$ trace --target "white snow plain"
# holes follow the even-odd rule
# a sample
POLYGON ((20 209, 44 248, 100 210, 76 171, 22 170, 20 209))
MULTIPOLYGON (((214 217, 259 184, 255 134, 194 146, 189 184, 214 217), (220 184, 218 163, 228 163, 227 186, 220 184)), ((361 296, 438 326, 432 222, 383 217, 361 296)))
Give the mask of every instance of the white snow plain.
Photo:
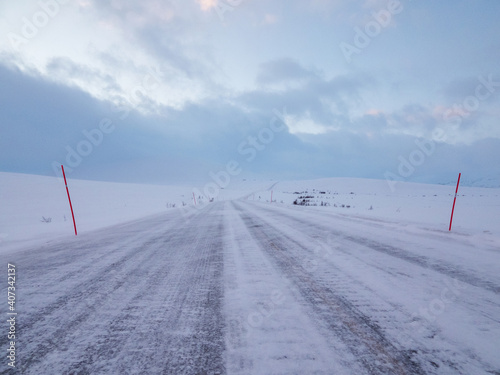
MULTIPOLYGON (((57 238, 74 235, 73 223, 66 190, 63 178, 15 173, 0 172, 0 242, 4 250, 21 247, 29 243, 34 244, 57 238), (50 219, 50 223, 42 222, 43 218, 50 219)), ((183 204, 193 207, 193 186, 170 186, 118 183, 82 180, 73 180, 69 177, 67 181, 76 220, 78 234, 152 215, 182 208, 183 204)), ((243 185, 239 183, 236 188, 218 191, 218 199, 231 199, 270 184, 251 181, 243 185)), ((201 204, 206 197, 201 194, 201 204)), ((197 191, 204 191, 203 186, 197 191)), ((194 197, 200 202, 199 196, 194 197)))
MULTIPOLYGON (((392 190, 386 181, 336 178, 310 181, 268 182, 239 181, 221 190, 213 202, 193 205, 191 188, 68 180, 80 234, 75 238, 63 180, 58 178, 0 173, 0 263, 18 263, 21 329, 19 367, 26 373, 131 373, 323 374, 500 374, 500 189, 459 187, 452 232, 447 231, 456 186, 397 183, 392 190), (43 216, 53 218, 50 223, 40 221, 43 216), (293 205, 304 200, 311 206, 293 205)), ((6 367, 6 359, 0 361, 2 372, 6 367)), ((5 314, 7 300, 0 309, 5 314)))

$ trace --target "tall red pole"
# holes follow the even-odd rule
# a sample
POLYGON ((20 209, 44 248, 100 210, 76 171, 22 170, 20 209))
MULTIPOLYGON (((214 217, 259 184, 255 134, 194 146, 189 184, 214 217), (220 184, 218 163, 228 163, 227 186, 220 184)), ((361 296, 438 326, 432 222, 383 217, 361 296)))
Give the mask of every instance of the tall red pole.
POLYGON ((450 220, 449 231, 451 231, 452 223, 454 212, 455 205, 458 191, 461 175, 461 173, 459 173, 456 189, 455 195, 453 203, 452 211, 450 220))
POLYGON ((194 192, 193 193, 193 198, 195 207, 196 205, 196 200, 194 192))
POLYGON ((71 201, 68 187, 65 174, 63 165, 61 165, 61 167, 63 175, 67 193, 68 198, 72 216, 74 227, 75 235, 77 235, 77 231, 75 219, 71 201))

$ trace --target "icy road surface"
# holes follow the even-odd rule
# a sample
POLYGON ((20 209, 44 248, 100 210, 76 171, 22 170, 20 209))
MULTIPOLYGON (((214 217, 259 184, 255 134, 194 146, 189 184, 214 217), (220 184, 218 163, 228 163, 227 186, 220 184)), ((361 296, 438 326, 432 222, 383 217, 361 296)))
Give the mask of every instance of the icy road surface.
MULTIPOLYGON (((6 355, 2 356, 0 372, 26 374, 262 374, 500 374, 500 252, 493 243, 476 243, 473 238, 341 215, 241 201, 212 203, 203 209, 171 212, 13 253, 2 253, 2 264, 15 263, 17 275, 17 347, 16 370, 8 369, 6 355)), ((4 355, 8 348, 6 334, 2 334, 0 341, 4 355)), ((7 299, 0 310, 6 318, 7 299)), ((2 294, 6 296, 6 271, 2 294)))

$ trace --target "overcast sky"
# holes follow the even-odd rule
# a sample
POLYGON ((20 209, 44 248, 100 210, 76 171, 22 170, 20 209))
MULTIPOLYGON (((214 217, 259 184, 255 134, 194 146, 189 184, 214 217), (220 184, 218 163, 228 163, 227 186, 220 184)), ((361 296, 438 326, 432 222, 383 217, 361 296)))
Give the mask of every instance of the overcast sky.
POLYGON ((0 171, 54 175, 58 164, 64 164, 69 175, 76 178, 153 183, 196 182, 213 179, 210 174, 228 171, 236 178, 253 177, 279 179, 347 176, 443 183, 455 180, 459 171, 469 180, 500 175, 500 2, 489 0, 399 0, 141 0, 45 0, 37 1, 0 2, 0 171))

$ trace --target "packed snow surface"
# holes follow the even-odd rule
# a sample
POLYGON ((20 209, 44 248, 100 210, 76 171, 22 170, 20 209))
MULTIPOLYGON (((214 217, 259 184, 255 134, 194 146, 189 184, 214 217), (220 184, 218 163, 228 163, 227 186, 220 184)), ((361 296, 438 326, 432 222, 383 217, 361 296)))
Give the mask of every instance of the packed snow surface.
MULTIPOLYGON (((64 182, 57 178, 0 173, 0 258, 5 270, 2 295, 7 296, 7 264, 16 265, 16 371, 23 374, 396 374, 500 374, 500 246, 500 189, 459 188, 452 231, 447 230, 456 187, 353 179, 278 182, 272 181, 237 181, 211 197, 193 196, 193 188, 118 184, 84 181, 68 181, 79 232, 75 237, 64 182)), ((11 342, 7 339, 8 322, 4 322, 0 344, 5 354, 11 342)), ((10 371, 6 354, 0 364, 0 373, 10 371)), ((7 318, 8 306, 6 298, 0 311, 7 318)))

